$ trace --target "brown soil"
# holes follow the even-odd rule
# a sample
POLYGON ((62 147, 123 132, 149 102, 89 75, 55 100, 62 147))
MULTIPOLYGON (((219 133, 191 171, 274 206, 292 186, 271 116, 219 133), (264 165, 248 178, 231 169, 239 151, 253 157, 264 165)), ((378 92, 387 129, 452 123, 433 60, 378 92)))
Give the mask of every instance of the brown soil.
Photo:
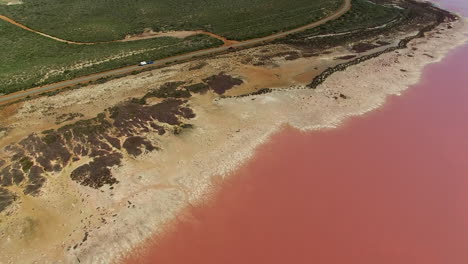
POLYGON ((356 57, 356 55, 344 55, 346 56, 341 56, 334 59, 336 60, 347 60, 352 59, 356 57))
POLYGON ((16 198, 14 194, 6 189, 0 187, 0 212, 4 210, 14 202, 15 198, 16 198))
POLYGON ((62 116, 57 117, 56 122, 56 124, 62 124, 62 123, 74 120, 78 118, 80 118, 84 117, 84 115, 80 113, 68 113, 64 114, 60 115, 62 116))
MULTIPOLYGON (((4 148, 11 154, 9 159, 1 161, 1 166, 8 165, 0 171, 0 185, 4 187, 16 186, 22 189, 25 195, 38 195, 46 181, 46 173, 60 173, 72 162, 78 161, 86 157, 90 162, 82 165, 71 172, 71 179, 85 186, 99 188, 117 183, 116 179, 112 177, 110 168, 121 165, 122 154, 120 142, 124 139, 123 147, 129 155, 138 156, 147 151, 152 151, 158 149, 145 138, 136 135, 153 132, 163 135, 166 131, 163 125, 171 127, 176 126, 178 131, 183 124, 182 120, 194 118, 194 112, 189 108, 184 106, 185 101, 174 99, 168 99, 153 105, 146 105, 145 100, 149 94, 137 100, 142 103, 125 102, 106 111, 91 119, 85 119, 54 129, 44 131, 40 134, 33 133, 16 144, 10 144, 4 148)), ((167 85, 161 87, 173 87, 173 84, 167 85)), ((72 115, 76 117, 83 117, 83 115, 72 115)))
POLYGON ((218 94, 223 94, 228 90, 234 87, 235 86, 240 85, 244 82, 241 79, 235 78, 229 75, 223 74, 225 73, 220 73, 220 74, 212 76, 204 80, 213 91, 218 94))
POLYGON ((126 139, 123 145, 123 147, 127 152, 129 154, 134 156, 138 156, 142 154, 144 151, 144 149, 148 151, 152 151, 156 149, 149 141, 143 138, 138 136, 133 136, 135 137, 130 137, 126 139))
POLYGON ((359 43, 352 46, 352 50, 358 53, 363 53, 368 51, 379 47, 380 46, 370 43, 359 43))
POLYGON ((156 89, 146 94, 144 98, 142 99, 147 100, 145 99, 153 97, 162 98, 189 98, 191 95, 189 91, 185 88, 179 88, 180 86, 184 84, 184 82, 168 82, 156 89))
POLYGON ((112 167, 121 165, 122 154, 115 152, 97 157, 92 161, 87 164, 81 166, 74 170, 71 174, 71 179, 79 183, 84 186, 87 186, 93 188, 100 188, 107 184, 111 186, 119 182, 112 176, 110 169, 112 167))
POLYGON ((381 46, 386 46, 391 44, 391 43, 384 41, 378 40, 380 41, 376 41, 376 45, 377 44, 381 46))
POLYGON ((159 32, 155 32, 150 29, 146 29, 143 33, 135 35, 128 35, 122 40, 117 41, 123 42, 134 41, 162 37, 166 37, 185 38, 190 36, 199 35, 207 35, 223 41, 224 46, 230 46, 237 43, 241 43, 238 41, 230 40, 216 34, 204 31, 199 30, 195 31, 179 31, 159 32))
POLYGON ((210 88, 211 87, 207 84, 202 82, 203 83, 198 83, 187 86, 185 88, 189 91, 193 93, 201 94, 205 94, 210 88))

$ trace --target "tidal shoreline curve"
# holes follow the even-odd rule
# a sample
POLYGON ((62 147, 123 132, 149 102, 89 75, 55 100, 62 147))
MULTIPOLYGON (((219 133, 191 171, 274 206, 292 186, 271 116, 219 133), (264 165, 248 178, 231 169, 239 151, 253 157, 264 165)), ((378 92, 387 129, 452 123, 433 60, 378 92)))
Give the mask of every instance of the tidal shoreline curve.
POLYGON ((286 126, 303 131, 337 128, 352 117, 365 114, 384 105, 388 96, 399 95, 419 81, 426 65, 439 61, 451 50, 465 43, 468 38, 468 22, 464 18, 456 19, 449 13, 440 21, 425 4, 410 0, 400 1, 416 7, 414 14, 398 8, 374 5, 367 1, 357 0, 349 16, 325 26, 282 39, 277 42, 165 67, 113 80, 5 106, 0 108, 0 169, 1 173, 0 202, 0 250, 6 262, 85 263, 115 263, 133 253, 136 247, 141 252, 171 229, 174 219, 190 217, 183 212, 188 208, 210 202, 220 183, 229 179, 238 168, 254 157, 257 148, 286 126), (330 30, 349 18, 360 31, 352 36, 334 35, 327 39, 312 38, 330 30), (384 17, 375 18, 373 27, 362 29, 362 21, 352 19, 374 8, 390 12, 384 17))
MULTIPOLYGON (((351 117, 362 115, 383 106, 387 97, 393 95, 400 95, 409 87, 419 82, 425 66, 429 64, 438 62, 444 58, 447 53, 466 42, 467 27, 465 19, 461 19, 458 23, 454 23, 453 30, 443 35, 434 33, 446 26, 440 25, 426 31, 427 35, 418 33, 416 37, 409 36, 403 46, 382 52, 369 58, 350 65, 339 71, 334 71, 320 82, 313 85, 315 93, 328 93, 336 87, 340 87, 340 91, 344 91, 359 103, 355 104, 341 105, 345 109, 332 109, 326 119, 311 121, 310 116, 317 117, 312 109, 306 114, 302 113, 295 117, 289 116, 282 122, 276 123, 270 131, 255 131, 243 132, 251 134, 247 138, 257 138, 257 141, 250 141, 248 145, 244 143, 239 143, 239 147, 234 149, 242 152, 233 159, 218 162, 218 168, 212 168, 212 175, 220 175, 224 178, 232 175, 238 166, 244 164, 255 155, 255 151, 258 146, 266 143, 272 135, 277 133, 286 125, 304 131, 311 131, 321 129, 335 128, 351 117)), ((208 177, 203 185, 200 181, 197 185, 199 192, 190 198, 189 207, 210 203, 210 198, 217 189, 216 185, 208 177)), ((171 231, 171 221, 165 223, 166 229, 150 238, 145 243, 141 244, 126 263, 133 263, 142 256, 146 256, 146 251, 157 244, 159 239, 164 239, 164 234, 171 231)), ((284 100, 282 91, 270 91, 265 92, 271 101, 284 100)), ((295 91, 288 90, 289 96, 295 98, 290 100, 295 101, 299 98, 306 98, 307 92, 299 89, 295 91)), ((184 215, 185 207, 175 219, 182 221, 191 215, 184 215)), ((230 105, 230 101, 221 101, 220 104, 230 105)), ((247 101, 252 97, 236 99, 247 101)), ((299 105, 307 105, 301 101, 299 105)))

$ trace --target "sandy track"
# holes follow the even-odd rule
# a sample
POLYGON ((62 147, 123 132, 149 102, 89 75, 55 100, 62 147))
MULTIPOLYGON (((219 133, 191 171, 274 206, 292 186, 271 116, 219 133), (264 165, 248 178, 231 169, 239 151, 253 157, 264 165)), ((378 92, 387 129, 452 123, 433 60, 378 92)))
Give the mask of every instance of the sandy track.
POLYGON ((201 34, 208 35, 212 37, 216 38, 224 42, 225 44, 236 43, 236 41, 229 40, 218 35, 209 32, 201 31, 186 31, 160 32, 156 32, 152 34, 144 36, 134 36, 120 40, 109 41, 101 42, 77 42, 63 39, 56 37, 50 35, 30 28, 6 16, 0 15, 0 19, 26 30, 57 41, 69 44, 82 45, 89 45, 102 44, 116 42, 124 42, 155 38, 162 37, 171 37, 182 38, 195 35, 201 34))
MULTIPOLYGON (((158 60, 153 65, 143 66, 146 67, 150 67, 161 66, 167 63, 190 59, 197 56, 201 56, 210 55, 226 51, 230 48, 243 48, 271 41, 292 34, 317 27, 330 21, 338 18, 351 9, 351 0, 343 0, 343 3, 340 8, 330 15, 316 22, 293 29, 268 36, 239 42, 228 40, 222 37, 212 33, 201 31, 197 34, 205 34, 222 40, 224 43, 223 47, 211 48, 158 60)), ((24 98, 28 96, 35 95, 49 91, 60 89, 72 86, 74 85, 108 77, 131 72, 144 67, 132 66, 131 66, 121 68, 86 76, 81 77, 65 81, 31 89, 3 96, 0 96, 0 105, 24 98)), ((73 44, 88 45, 97 44, 95 43, 85 43, 73 42, 54 37, 34 30, 23 25, 7 17, 0 15, 0 19, 8 22, 27 30, 58 41, 73 44)))

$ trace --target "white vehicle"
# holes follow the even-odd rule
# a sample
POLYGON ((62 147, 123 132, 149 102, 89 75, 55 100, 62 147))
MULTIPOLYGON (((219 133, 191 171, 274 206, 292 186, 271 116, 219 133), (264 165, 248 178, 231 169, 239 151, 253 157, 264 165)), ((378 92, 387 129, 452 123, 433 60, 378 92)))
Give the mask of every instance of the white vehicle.
POLYGON ((143 66, 151 64, 154 64, 154 61, 143 61, 138 64, 139 66, 143 66))

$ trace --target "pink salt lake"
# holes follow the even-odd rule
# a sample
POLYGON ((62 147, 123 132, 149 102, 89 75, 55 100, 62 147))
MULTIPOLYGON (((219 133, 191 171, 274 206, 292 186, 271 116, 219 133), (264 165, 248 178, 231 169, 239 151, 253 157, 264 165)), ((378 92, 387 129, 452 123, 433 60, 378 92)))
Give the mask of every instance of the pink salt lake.
MULTIPOLYGON (((410 88, 401 96, 388 98, 386 105, 380 109, 360 117, 350 119, 337 129, 316 132, 302 133, 290 128, 286 128, 257 150, 255 157, 231 176, 229 182, 225 182, 211 204, 187 209, 193 220, 174 223, 174 230, 158 240, 143 256, 134 257, 129 263, 200 264, 286 264, 464 264, 468 263, 468 46, 464 46, 448 54, 443 61, 426 67, 421 82, 410 88)), ((444 7, 468 14, 468 2, 464 0, 439 0, 444 7)))

